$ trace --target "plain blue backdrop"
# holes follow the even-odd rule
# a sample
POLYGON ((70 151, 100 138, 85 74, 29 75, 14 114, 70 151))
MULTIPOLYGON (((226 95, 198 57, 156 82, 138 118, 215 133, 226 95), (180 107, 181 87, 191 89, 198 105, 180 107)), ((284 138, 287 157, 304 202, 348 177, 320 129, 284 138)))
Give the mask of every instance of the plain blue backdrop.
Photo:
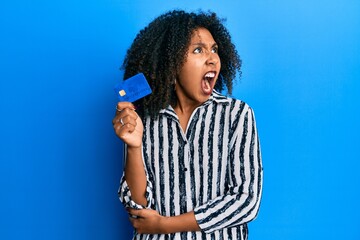
POLYGON ((262 203, 258 218, 250 224, 250 240, 338 239, 355 240, 360 239, 360 209, 358 204, 360 195, 359 117, 360 45, 360 2, 356 0, 246 1, 132 0, 64 0, 60 1, 30 0, 12 0, 0 4, 0 160, 0 239, 115 239, 130 239, 132 232, 127 216, 117 197, 117 190, 122 170, 120 142, 113 133, 111 120, 114 114, 116 101, 113 95, 113 86, 123 78, 119 69, 126 51, 138 31, 147 25, 153 18, 166 11, 176 8, 188 10, 212 10, 227 19, 226 23, 243 61, 242 76, 237 82, 233 96, 249 103, 255 111, 261 140, 264 169, 264 187, 262 203))

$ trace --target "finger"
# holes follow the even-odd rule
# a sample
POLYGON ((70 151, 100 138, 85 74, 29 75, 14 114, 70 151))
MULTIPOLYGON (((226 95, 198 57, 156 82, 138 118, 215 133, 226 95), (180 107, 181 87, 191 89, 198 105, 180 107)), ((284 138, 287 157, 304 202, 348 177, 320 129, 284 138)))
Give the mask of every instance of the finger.
POLYGON ((138 115, 134 110, 131 110, 127 108, 116 114, 112 121, 113 125, 120 123, 122 124, 120 125, 124 125, 128 123, 132 124, 132 125, 136 126, 136 121, 139 116, 138 115))
POLYGON ((116 114, 117 114, 121 113, 124 109, 128 109, 135 110, 135 109, 134 105, 130 102, 118 102, 116 106, 116 114))
POLYGON ((135 126, 131 124, 128 123, 123 125, 120 123, 114 125, 114 129, 116 133, 120 138, 125 136, 126 134, 131 133, 134 131, 135 131, 135 126))
MULTIPOLYGON (((128 117, 135 120, 138 118, 138 114, 136 113, 135 109, 131 108, 122 108, 122 110, 120 111, 116 110, 116 114, 114 118, 113 119, 113 124, 117 124, 115 123, 121 120, 119 119, 123 119, 123 122, 125 117, 128 117)), ((117 105, 117 109, 119 109, 118 107, 117 105)))
POLYGON ((114 118, 113 121, 113 126, 115 130, 115 131, 119 130, 125 126, 127 126, 128 131, 132 131, 136 128, 137 124, 137 120, 133 118, 137 117, 136 116, 132 116, 128 115, 124 117, 120 116, 114 118), (132 126, 129 126, 130 125, 132 126))
POLYGON ((129 219, 130 222, 132 226, 136 229, 138 227, 137 220, 136 218, 130 216, 129 219))
POLYGON ((139 216, 139 214, 141 210, 139 210, 132 208, 128 208, 127 210, 129 214, 135 216, 139 216))
POLYGON ((135 114, 131 114, 127 115, 123 117, 120 118, 119 121, 122 125, 130 124, 134 126, 138 125, 137 124, 136 119, 137 119, 137 115, 135 114))
POLYGON ((129 217, 129 220, 131 224, 135 229, 138 233, 142 232, 140 231, 141 225, 141 219, 132 217, 129 217))

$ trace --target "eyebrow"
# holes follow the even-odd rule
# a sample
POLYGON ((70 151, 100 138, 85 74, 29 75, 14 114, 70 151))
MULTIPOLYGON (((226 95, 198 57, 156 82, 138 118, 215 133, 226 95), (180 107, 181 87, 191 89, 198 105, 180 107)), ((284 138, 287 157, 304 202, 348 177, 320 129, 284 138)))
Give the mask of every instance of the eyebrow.
MULTIPOLYGON (((200 42, 191 44, 193 47, 193 45, 205 47, 207 46, 207 44, 200 42)), ((210 47, 218 47, 218 44, 216 42, 210 47)))

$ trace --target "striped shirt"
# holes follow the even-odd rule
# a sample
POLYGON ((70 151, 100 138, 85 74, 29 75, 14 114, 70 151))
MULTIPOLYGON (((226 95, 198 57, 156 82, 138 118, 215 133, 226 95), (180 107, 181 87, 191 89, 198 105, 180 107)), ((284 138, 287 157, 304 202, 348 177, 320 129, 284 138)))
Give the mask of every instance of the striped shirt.
MULTIPOLYGON (((187 212, 194 211, 196 220, 201 230, 197 232, 185 232, 170 234, 135 234, 133 239, 247 239, 248 235, 247 223, 256 217, 260 203, 262 188, 262 167, 259 141, 253 111, 247 104, 242 101, 223 96, 214 91, 210 98, 192 113, 186 131, 182 130, 178 117, 171 106, 162 110, 157 118, 147 118, 144 122, 143 151, 143 157, 147 178, 147 191, 146 196, 149 204, 147 207, 155 209, 163 216, 176 216, 187 212)), ((120 182, 119 197, 126 207, 143 208, 131 200, 131 195, 124 176, 120 182)))

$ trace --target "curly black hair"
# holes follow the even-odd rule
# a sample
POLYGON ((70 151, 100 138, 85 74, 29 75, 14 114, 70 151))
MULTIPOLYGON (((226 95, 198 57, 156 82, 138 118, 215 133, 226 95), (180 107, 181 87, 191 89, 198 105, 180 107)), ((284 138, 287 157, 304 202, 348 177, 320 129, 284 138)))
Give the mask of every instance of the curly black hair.
POLYGON ((223 24, 224 19, 219 19, 215 12, 206 12, 190 13, 180 10, 174 10, 165 13, 156 18, 146 27, 138 33, 131 46, 128 50, 122 66, 124 70, 124 80, 138 73, 142 72, 147 79, 152 89, 153 93, 133 104, 137 107, 137 112, 141 117, 150 116, 157 116, 160 110, 170 105, 176 105, 176 94, 174 90, 175 80, 183 65, 186 60, 188 48, 194 31, 199 28, 206 28, 212 35, 219 48, 218 52, 221 62, 221 68, 219 77, 214 88, 218 91, 223 91, 226 87, 228 94, 231 94, 233 81, 237 73, 241 74, 241 60, 231 40, 231 36, 223 24))

